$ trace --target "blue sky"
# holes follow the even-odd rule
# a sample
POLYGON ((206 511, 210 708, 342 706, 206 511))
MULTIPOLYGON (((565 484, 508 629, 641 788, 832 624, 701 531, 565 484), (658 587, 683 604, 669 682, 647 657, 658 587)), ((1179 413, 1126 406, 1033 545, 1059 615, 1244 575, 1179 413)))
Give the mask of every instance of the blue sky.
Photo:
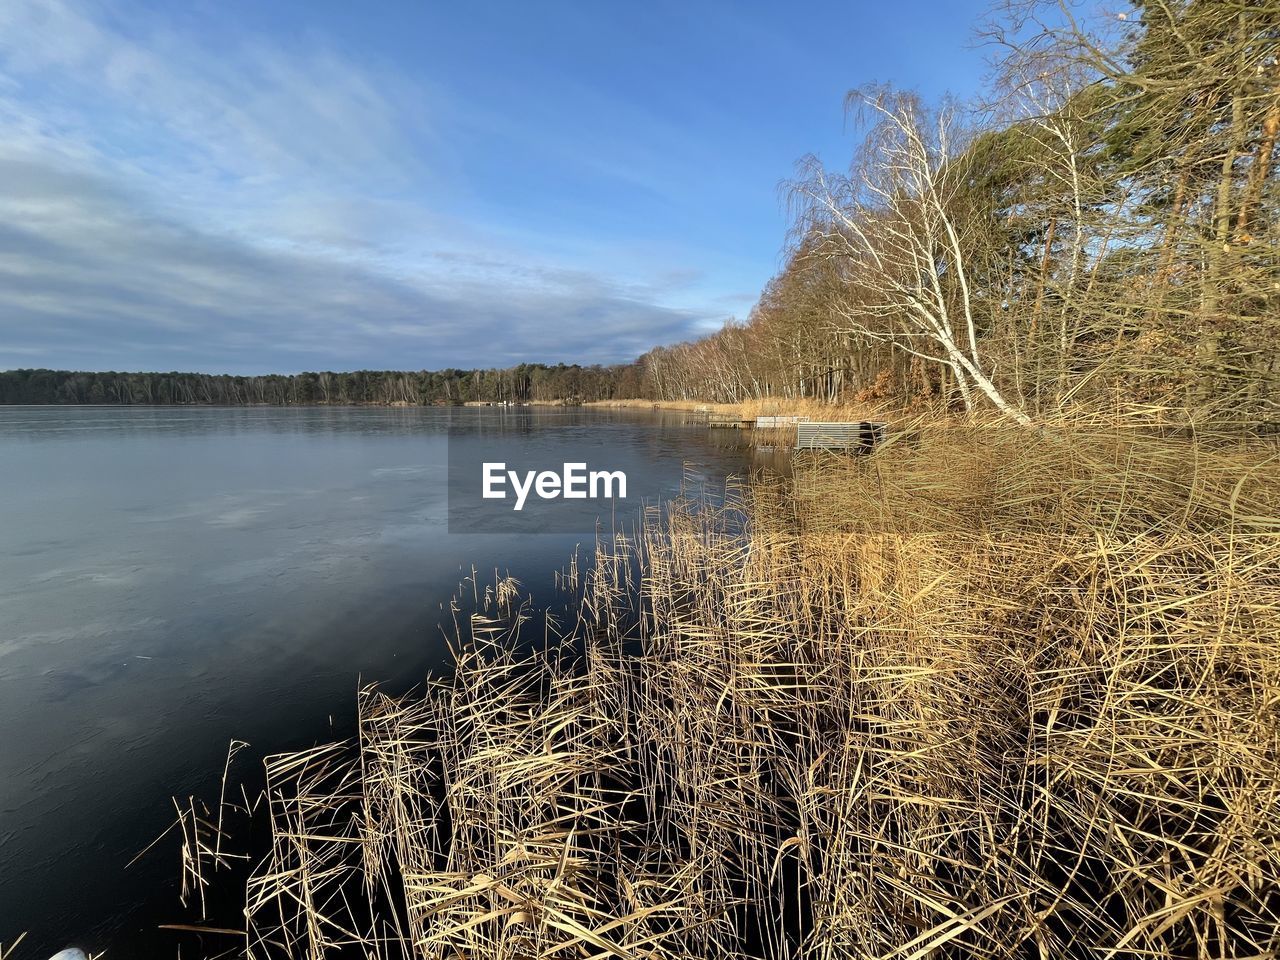
POLYGON ((809 151, 834 168, 846 163, 853 144, 841 114, 844 92, 871 80, 913 87, 930 97, 978 93, 986 69, 972 33, 988 1, 760 3, 485 2, 116 2, 109 0, 0 0, 0 366, 251 373, 328 369, 499 366, 525 361, 612 362, 714 329, 731 316, 743 318, 779 262, 787 224, 777 185, 809 151))

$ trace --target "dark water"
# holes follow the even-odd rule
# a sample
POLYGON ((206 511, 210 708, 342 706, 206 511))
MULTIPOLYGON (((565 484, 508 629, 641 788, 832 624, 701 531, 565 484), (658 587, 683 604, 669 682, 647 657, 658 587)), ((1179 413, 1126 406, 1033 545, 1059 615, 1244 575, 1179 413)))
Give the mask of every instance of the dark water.
POLYGON ((517 577, 542 603, 554 602, 553 577, 577 547, 589 553, 589 536, 448 533, 446 457, 449 426, 472 430, 517 425, 532 448, 578 449, 592 462, 625 455, 635 486, 674 493, 682 475, 714 481, 750 469, 750 455, 731 434, 648 413, 547 409, 0 408, 0 945, 29 932, 17 956, 41 959, 69 944, 109 951, 108 958, 177 954, 176 934, 155 930, 158 922, 189 920, 177 902, 177 843, 172 835, 127 870, 126 864, 174 819, 170 796, 214 796, 228 742, 239 737, 254 747, 243 761, 339 736, 351 728, 357 683, 375 680, 394 691, 407 690, 442 665, 441 609, 474 566, 485 579, 495 570, 517 577))

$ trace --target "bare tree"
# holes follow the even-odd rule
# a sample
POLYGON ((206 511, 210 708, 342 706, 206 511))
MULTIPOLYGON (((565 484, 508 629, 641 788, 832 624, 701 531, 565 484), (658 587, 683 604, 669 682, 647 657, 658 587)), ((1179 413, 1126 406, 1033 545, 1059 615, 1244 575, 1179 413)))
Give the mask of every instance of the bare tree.
POLYGON ((953 112, 945 108, 930 116, 915 95, 872 87, 850 94, 849 108, 863 111, 871 119, 867 139, 848 175, 830 175, 811 157, 793 188, 800 230, 823 239, 811 255, 839 261, 851 293, 839 307, 848 332, 889 343, 895 348, 949 369, 969 407, 976 390, 1008 417, 1029 424, 1027 415, 1001 393, 983 363, 979 348, 979 319, 962 240, 963 225, 953 216, 952 201, 958 185, 951 166, 955 134, 953 112))

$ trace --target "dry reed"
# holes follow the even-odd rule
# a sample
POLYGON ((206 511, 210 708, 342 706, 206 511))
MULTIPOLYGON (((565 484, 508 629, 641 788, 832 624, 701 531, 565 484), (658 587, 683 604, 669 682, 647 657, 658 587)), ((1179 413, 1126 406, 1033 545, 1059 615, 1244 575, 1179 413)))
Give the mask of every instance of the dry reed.
POLYGON ((566 578, 583 596, 574 622, 535 621, 512 581, 496 582, 473 614, 459 613, 455 672, 412 699, 361 693, 359 742, 272 758, 267 764, 274 847, 248 888, 248 955, 255 957, 605 958, 1274 957, 1280 947, 1280 487, 1274 447, 1215 436, 1169 438, 1107 425, 1062 424, 1038 434, 1005 425, 922 424, 869 457, 797 460, 794 478, 735 488, 724 505, 682 500, 648 517, 642 535, 601 543, 593 565, 566 578), (541 629, 545 641, 530 653, 523 641, 541 629))

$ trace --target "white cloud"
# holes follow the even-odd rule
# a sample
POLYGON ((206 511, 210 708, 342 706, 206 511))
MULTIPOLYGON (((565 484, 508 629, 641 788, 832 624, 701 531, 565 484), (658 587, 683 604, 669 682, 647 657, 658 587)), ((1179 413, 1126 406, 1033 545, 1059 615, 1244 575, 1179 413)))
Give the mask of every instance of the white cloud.
POLYGON ((521 247, 532 239, 461 221, 432 200, 450 191, 451 155, 441 125, 452 109, 446 99, 388 68, 356 63, 315 40, 283 49, 259 41, 225 50, 155 26, 127 24, 111 6, 51 0, 0 3, 0 346, 0 365, 223 370, 491 365, 530 360, 606 361, 631 357, 656 343, 681 338, 708 319, 705 312, 669 307, 672 294, 696 281, 694 271, 666 270, 648 282, 616 279, 562 265, 521 247))
POLYGON ((654 343, 679 338, 700 318, 690 312, 663 307, 589 274, 525 271, 501 286, 492 283, 494 260, 472 265, 455 257, 450 261, 461 268, 455 276, 409 279, 318 254, 265 250, 149 214, 108 182, 0 159, 0 209, 37 211, 21 220, 5 215, 0 229, 0 367, 38 364, 70 367, 282 371, 324 367, 432 367, 504 364, 528 360, 607 361, 636 355, 654 343))

